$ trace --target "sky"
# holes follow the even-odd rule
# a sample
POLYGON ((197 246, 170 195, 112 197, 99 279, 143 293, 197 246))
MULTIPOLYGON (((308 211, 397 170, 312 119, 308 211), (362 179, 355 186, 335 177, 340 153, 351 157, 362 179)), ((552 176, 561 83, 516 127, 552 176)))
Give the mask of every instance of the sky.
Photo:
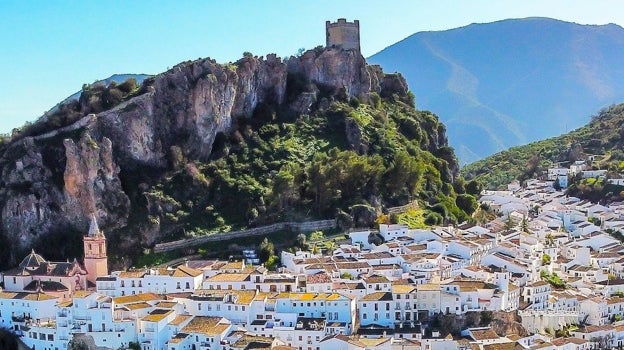
POLYGON ((362 55, 367 57, 417 32, 452 29, 474 23, 486 23, 509 18, 548 17, 583 24, 603 24, 614 23, 624 27, 624 2, 620 0, 409 0, 402 1, 334 0, 299 1, 295 0, 218 0, 190 0, 76 1, 0 0, 0 67, 4 68, 0 82, 0 133, 7 133, 29 121, 33 121, 66 97, 78 91, 84 83, 91 83, 118 73, 134 73, 157 74, 182 61, 211 57, 222 63, 238 60, 246 50, 258 56, 275 53, 282 57, 295 55, 300 48, 310 49, 325 43, 325 21, 341 18, 360 21, 362 55))

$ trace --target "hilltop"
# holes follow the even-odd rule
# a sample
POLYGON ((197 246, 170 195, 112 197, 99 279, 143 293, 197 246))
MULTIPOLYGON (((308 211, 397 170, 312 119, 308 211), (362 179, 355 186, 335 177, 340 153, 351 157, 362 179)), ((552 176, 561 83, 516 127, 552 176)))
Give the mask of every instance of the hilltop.
MULTIPOLYGON (((235 63, 220 64, 209 58, 184 62, 139 84, 133 78, 120 83, 84 85, 79 99, 66 102, 40 120, 17 130, 0 145, 0 199, 1 215, 0 238, 10 253, 2 263, 9 266, 32 246, 52 260, 81 255, 81 235, 86 231, 90 216, 94 214, 111 243, 111 264, 120 264, 124 257, 134 257, 157 242, 290 220, 337 218, 342 226, 371 225, 383 208, 417 201, 431 223, 464 221, 468 214, 456 205, 457 193, 465 192, 463 184, 454 188, 459 167, 452 149, 448 147, 444 125, 430 112, 417 111, 406 83, 400 74, 386 74, 377 66, 368 65, 358 51, 321 47, 284 60, 270 54, 265 58, 247 54, 235 63)), ((464 193, 459 204, 469 212, 476 202, 464 193)))
POLYGON ((470 163, 505 149, 561 134, 586 124, 588 115, 601 108, 624 100, 624 63, 621 59, 624 54, 624 29, 616 25, 582 25, 546 18, 507 19, 487 24, 474 24, 451 30, 416 33, 370 57, 370 62, 382 65, 386 71, 399 71, 405 76, 416 97, 417 106, 421 109, 436 111, 448 129, 450 144, 456 151, 462 164, 470 163))
POLYGON ((587 155, 598 155, 591 166, 596 169, 605 169, 611 172, 610 176, 619 177, 618 173, 624 169, 624 153, 622 149, 624 145, 624 132, 622 128, 624 124, 624 104, 609 106, 591 117, 591 121, 584 126, 566 134, 521 146, 512 148, 463 167, 461 173, 468 179, 475 179, 484 184, 486 188, 495 188, 504 185, 515 179, 526 179, 534 175, 538 175, 556 162, 565 165, 576 160, 585 159, 587 155))

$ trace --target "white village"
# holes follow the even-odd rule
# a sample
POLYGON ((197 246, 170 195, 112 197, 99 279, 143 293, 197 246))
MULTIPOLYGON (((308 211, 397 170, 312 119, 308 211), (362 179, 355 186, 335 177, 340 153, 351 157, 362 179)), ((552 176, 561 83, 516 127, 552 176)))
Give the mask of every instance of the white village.
POLYGON ((105 237, 94 218, 84 239, 84 261, 49 262, 33 250, 16 268, 2 274, 3 289, 0 293, 0 326, 14 331, 29 348, 40 350, 61 350, 79 341, 94 349, 190 350, 269 349, 318 350, 412 349, 417 350, 459 349, 541 349, 574 350, 616 348, 624 344, 624 245, 611 235, 624 229, 624 202, 604 206, 567 196, 559 189, 566 186, 568 176, 599 177, 605 173, 585 171, 582 160, 569 168, 550 168, 547 179, 510 183, 506 191, 483 191, 479 204, 497 215, 491 221, 456 226, 410 229, 404 225, 379 225, 378 231, 353 229, 335 250, 322 253, 282 251, 281 266, 274 272, 241 260, 188 260, 176 266, 108 272, 105 237), (370 235, 380 235, 384 242, 370 243, 370 235))

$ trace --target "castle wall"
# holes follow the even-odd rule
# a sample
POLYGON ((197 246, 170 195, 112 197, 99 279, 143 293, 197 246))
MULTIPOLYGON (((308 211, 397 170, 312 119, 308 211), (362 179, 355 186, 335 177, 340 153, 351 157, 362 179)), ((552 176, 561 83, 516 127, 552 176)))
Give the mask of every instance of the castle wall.
POLYGON ((337 20, 337 22, 333 23, 326 21, 326 46, 329 47, 334 46, 346 49, 352 49, 360 51, 360 42, 359 23, 358 19, 353 22, 348 22, 343 18, 337 20))

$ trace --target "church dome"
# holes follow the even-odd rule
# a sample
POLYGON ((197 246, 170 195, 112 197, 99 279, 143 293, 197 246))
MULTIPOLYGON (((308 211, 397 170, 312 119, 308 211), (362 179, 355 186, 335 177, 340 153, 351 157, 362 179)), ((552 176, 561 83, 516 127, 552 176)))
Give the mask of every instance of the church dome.
POLYGON ((20 268, 36 269, 36 268, 40 267, 41 264, 46 263, 45 259, 40 255, 35 253, 34 248, 29 255, 25 257, 19 265, 20 268))

